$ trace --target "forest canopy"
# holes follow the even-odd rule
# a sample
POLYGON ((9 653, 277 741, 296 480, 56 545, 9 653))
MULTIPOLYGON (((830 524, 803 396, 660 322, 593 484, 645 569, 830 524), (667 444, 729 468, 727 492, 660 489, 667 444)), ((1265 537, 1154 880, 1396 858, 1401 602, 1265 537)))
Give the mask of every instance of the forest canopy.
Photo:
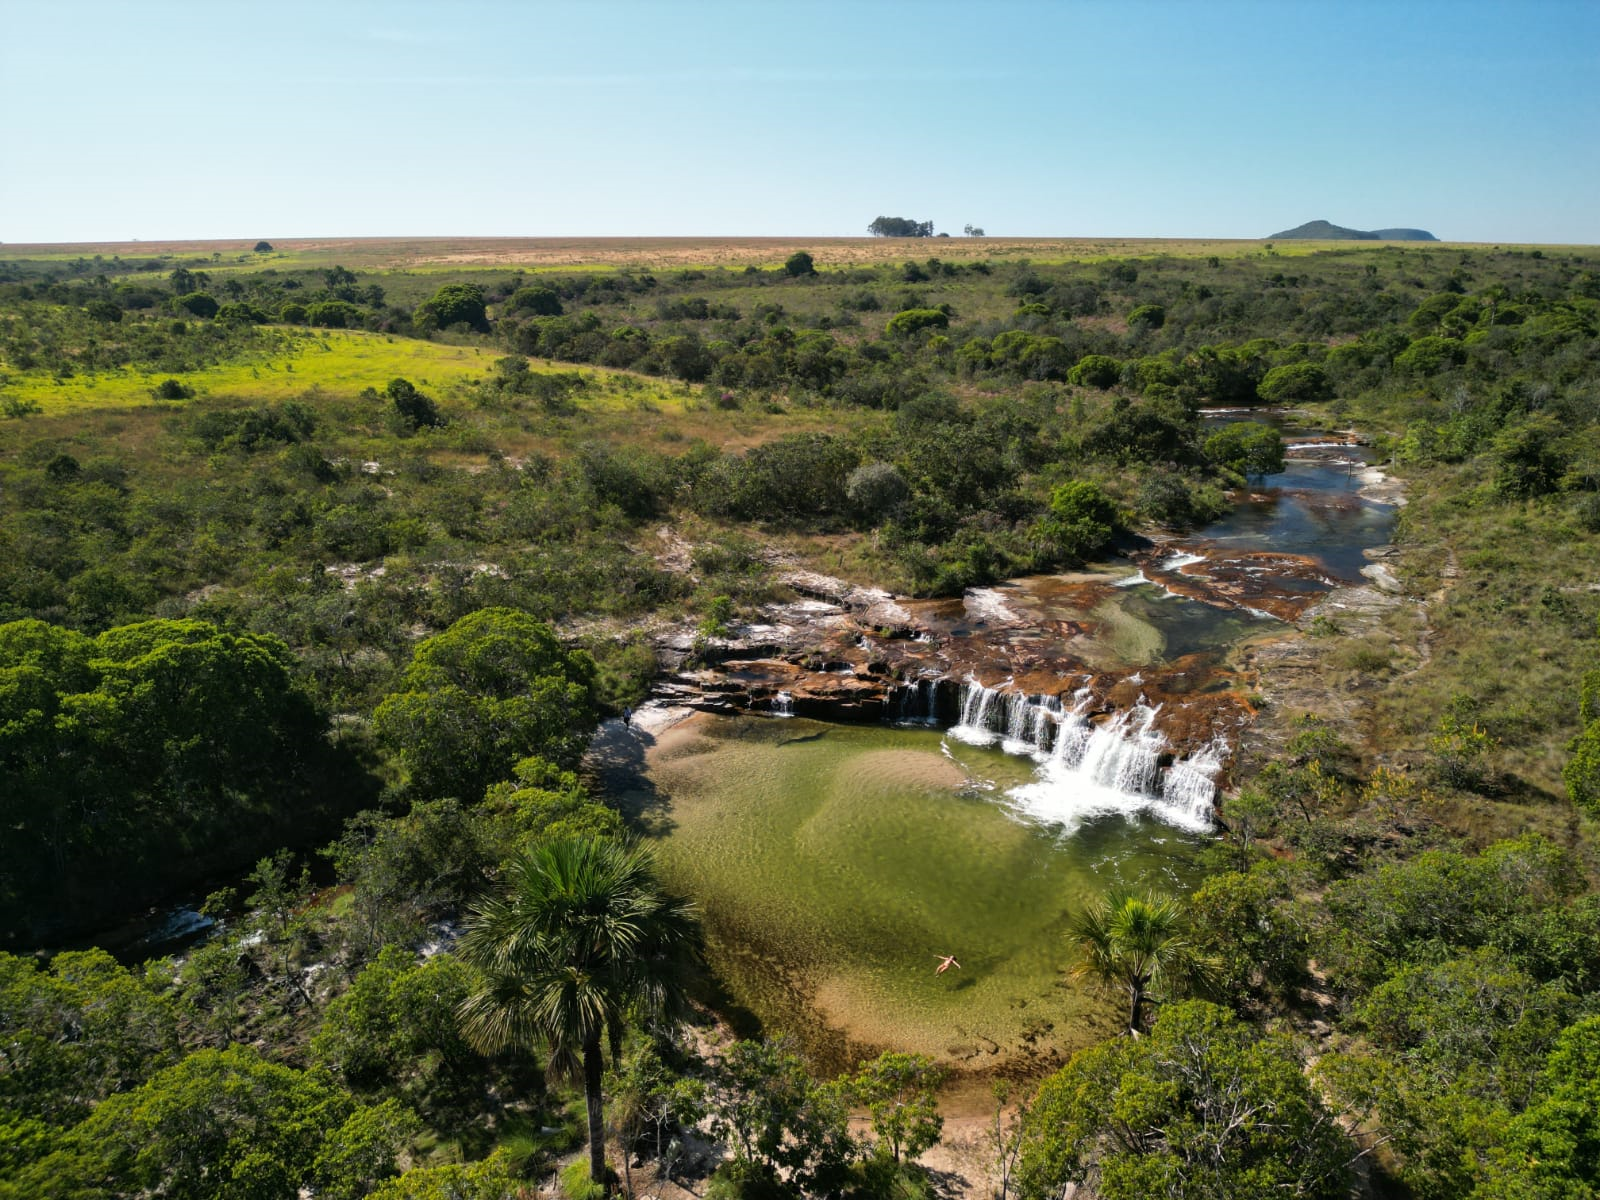
MULTIPOLYGON (((934 1143, 945 1062, 899 1052, 821 1069, 790 1042, 732 1038, 712 1059, 677 1031, 665 1000, 716 994, 693 951, 605 964, 605 1026, 523 1020, 516 989, 557 979, 570 928, 539 924, 541 943, 467 962, 454 939, 555 844, 571 862, 617 862, 642 821, 595 789, 591 736, 660 686, 702 687, 734 642, 846 680, 831 646, 773 646, 774 613, 841 607, 853 587, 949 599, 1029 573, 1070 573, 1110 590, 1093 564, 1119 551, 1150 555, 1223 515, 1276 502, 1287 460, 1278 409, 1355 456, 1319 513, 1353 501, 1369 457, 1407 487, 1392 545, 1363 560, 1362 605, 1326 609, 1246 651, 1225 687, 1257 724, 1232 767, 1215 832, 1195 845, 1197 884, 1128 908, 1101 964, 1124 1035, 1087 1047, 1006 1091, 994 1173, 1005 1195, 1344 1195, 1356 1176, 1415 1197, 1585 1195, 1600 1187, 1594 1071, 1600 944, 1593 821, 1600 804, 1600 607, 1591 576, 1600 524, 1600 258, 1588 250, 1376 244, 1190 247, 1117 257, 1021 252, 975 239, 784 247, 764 260, 528 270, 509 262, 391 271, 278 242, 238 254, 0 261, 0 937, 41 957, 0 957, 0 1195, 513 1196, 573 1160, 563 1191, 593 1197, 587 1100, 596 1096, 619 1173, 679 1170, 691 1128, 722 1139, 710 1197, 928 1194, 916 1157, 934 1143), (116 919, 182 900, 210 935, 167 960, 58 949, 116 919), (472 996, 519 1037, 473 1041, 459 1017, 472 996), (530 977, 485 990, 480 966, 519 956, 530 977), (575 1049, 600 1078, 563 1081, 575 1049), (1279 691, 1278 653, 1304 689, 1279 691)), ((911 640, 887 614, 859 637, 863 680, 911 640)), ((1062 933, 1062 986, 1088 986, 1084 942, 1062 933)), ((932 222, 879 217, 880 237, 935 239, 932 222)), ((629 858, 633 899, 672 904, 629 858)))

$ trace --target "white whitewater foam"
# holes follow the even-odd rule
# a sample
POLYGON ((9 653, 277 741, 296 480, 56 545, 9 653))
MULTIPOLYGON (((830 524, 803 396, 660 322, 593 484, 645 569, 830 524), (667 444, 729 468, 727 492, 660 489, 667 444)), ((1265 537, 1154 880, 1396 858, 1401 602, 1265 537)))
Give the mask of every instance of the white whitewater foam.
POLYGON ((1070 835, 1088 818, 1117 812, 1130 819, 1142 813, 1182 829, 1203 833, 1210 829, 1216 777, 1228 752, 1220 742, 1161 771, 1160 757, 1170 746, 1156 724, 1160 708, 1144 701, 1096 726, 1086 715, 1094 697, 1088 686, 1076 692, 1068 709, 1053 697, 989 688, 970 678, 963 690, 960 722, 946 731, 948 739, 972 745, 996 745, 1011 754, 1033 758, 1039 765, 1036 781, 1009 789, 1005 798, 1010 808, 1028 819, 1059 826, 1070 835))
POLYGON ((1130 819, 1142 814, 1191 832, 1210 831, 1215 774, 1222 760, 1209 750, 1170 767, 1158 794, 1158 757, 1167 743, 1154 724, 1158 709, 1142 705, 1086 732, 1086 737, 1062 740, 1068 749, 1042 763, 1037 781, 1010 789, 1006 798, 1016 811, 1031 819, 1061 827, 1068 836, 1093 817, 1118 814, 1130 819))
POLYGON ((963 598, 965 614, 968 618, 1010 624, 1020 624, 1022 619, 1009 605, 1003 595, 995 589, 983 588, 974 588, 966 591, 963 598))

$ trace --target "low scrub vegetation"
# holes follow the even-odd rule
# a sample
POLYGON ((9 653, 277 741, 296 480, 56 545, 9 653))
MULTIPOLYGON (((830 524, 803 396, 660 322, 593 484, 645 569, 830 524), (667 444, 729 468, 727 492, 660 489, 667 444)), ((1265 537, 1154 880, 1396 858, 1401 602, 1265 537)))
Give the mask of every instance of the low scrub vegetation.
POLYGON ((1361 428, 1409 489, 1396 534, 1401 600, 1378 619, 1339 611, 1307 623, 1315 680, 1363 702, 1348 720, 1272 710, 1281 746, 1241 765, 1194 892, 1109 894, 1062 931, 1062 967, 1115 992, 1129 1034, 1079 1052, 1057 1072, 1008 1091, 993 1136, 995 1190, 1004 1196, 1345 1196, 1357 1176, 1416 1197, 1589 1195, 1600 1183, 1593 1158, 1600 921, 1593 820, 1600 805, 1600 599, 1592 587, 1600 508, 1600 258, 1440 246, 1052 262, 983 257, 974 239, 945 259, 897 248, 892 262, 833 263, 821 249, 763 267, 379 273, 259 249, 243 263, 58 260, 0 264, 0 936, 23 951, 224 876, 236 881, 204 905, 214 936, 183 956, 124 967, 100 950, 0 960, 0 1196, 509 1196, 528 1190, 588 1141, 559 1187, 583 1198, 702 1168, 689 1147, 712 1136, 724 1153, 703 1189, 718 1197, 931 1195, 918 1161, 940 1138, 941 1064, 891 1051, 820 1081, 782 1040, 688 1040, 681 1022, 709 997, 691 920, 575 769, 598 721, 643 697, 655 667, 644 627, 656 621, 718 637, 759 601, 786 595, 771 564, 781 556, 920 596, 1078 564, 1152 531, 1198 525, 1284 464, 1277 436, 1249 420, 1209 428, 1204 409, 1291 404, 1320 425, 1361 428))

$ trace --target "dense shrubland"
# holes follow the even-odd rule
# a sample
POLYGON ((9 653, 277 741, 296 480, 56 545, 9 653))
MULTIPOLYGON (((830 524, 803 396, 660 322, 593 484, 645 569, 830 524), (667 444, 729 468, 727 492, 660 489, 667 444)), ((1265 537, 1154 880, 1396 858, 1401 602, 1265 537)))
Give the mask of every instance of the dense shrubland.
MULTIPOLYGON (((594 1030, 512 1020, 505 1039, 472 1038, 456 1016, 496 972, 449 952, 450 933, 548 847, 625 838, 622 817, 589 794, 573 767, 598 718, 641 696, 655 663, 629 625, 667 619, 717 627, 777 589, 766 556, 774 542, 833 571, 929 595, 1082 560, 1146 529, 1195 525, 1223 510, 1225 491, 1281 464, 1276 437, 1245 422, 1207 435, 1200 408, 1275 403, 1367 430, 1412 485, 1399 530, 1408 590, 1431 599, 1427 630, 1403 618, 1358 642, 1327 617, 1313 629, 1327 684, 1369 697, 1361 724, 1337 728, 1312 716, 1226 800, 1206 882, 1164 911, 1158 950, 1173 969, 1147 972, 1134 913, 1106 936, 1101 975, 1114 989, 1143 978, 1130 1022, 1145 1033, 1084 1051, 1025 1099, 993 1147, 1009 1193, 1045 1197, 1076 1181, 1102 1196, 1342 1195, 1355 1178, 1380 1195, 1581 1196, 1600 1186, 1595 1075, 1600 939, 1592 823, 1600 798, 1600 645, 1592 570, 1600 518, 1600 263, 1591 254, 1389 247, 1312 255, 1049 264, 920 261, 839 270, 815 259, 765 271, 388 274, 122 261, 0 265, 0 582, 0 923, 14 948, 231 873, 219 934, 182 958, 127 970, 99 951, 0 960, 0 1196, 506 1196, 584 1138, 583 1089, 557 1075, 594 1030), (470 383, 376 376, 359 389, 276 398, 196 394, 195 373, 222 364, 271 368, 330 328, 491 348, 499 361, 470 383), (147 406, 37 413, 20 384, 46 378, 69 391, 121 373, 150 378, 147 406), (662 526, 693 535, 689 570, 665 562, 662 526)), ((676 1162, 692 1124, 715 1132, 729 1155, 708 1186, 722 1200, 793 1193, 887 1195, 926 1190, 913 1160, 938 1137, 932 1064, 892 1054, 824 1084, 781 1043, 741 1042, 701 1062, 631 965, 615 974, 598 1081, 624 1161, 676 1162), (847 1128, 851 1107, 871 1116, 871 1136, 847 1128)), ((546 969, 563 945, 546 930, 524 967, 546 969)))

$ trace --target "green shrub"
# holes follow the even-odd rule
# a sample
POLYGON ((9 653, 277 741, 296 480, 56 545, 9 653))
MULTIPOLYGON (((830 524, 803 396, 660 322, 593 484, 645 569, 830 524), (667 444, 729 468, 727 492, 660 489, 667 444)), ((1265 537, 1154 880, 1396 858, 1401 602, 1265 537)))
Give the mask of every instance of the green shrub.
POLYGON ((922 308, 913 308, 896 313, 889 321, 886 327, 886 333, 893 337, 907 338, 924 330, 948 328, 949 322, 949 315, 940 309, 922 308))
POLYGON ((395 414, 405 431, 413 432, 421 428, 442 427, 446 422, 433 400, 418 390, 408 381, 402 378, 390 380, 385 389, 385 394, 392 403, 395 414))
POLYGON ((1230 872, 1209 876, 1189 899, 1197 946, 1210 960, 1214 968, 1213 983, 1219 995, 1240 1011, 1268 1000, 1289 997, 1307 980, 1308 938, 1303 922, 1289 901, 1292 890, 1281 866, 1267 862, 1246 873, 1230 872))
POLYGON ((1580 698, 1579 709, 1580 721, 1586 726, 1600 719, 1600 669, 1591 669, 1585 673, 1580 688, 1580 698))
POLYGON ((16 419, 42 411, 41 406, 35 401, 8 395, 0 395, 0 414, 9 419, 16 419))
POLYGON ((1216 488, 1209 485, 1194 487, 1181 475, 1173 471, 1155 469, 1142 479, 1134 504, 1142 517, 1168 527, 1186 527, 1213 519, 1226 510, 1227 503, 1216 488))
POLYGON ((1445 366, 1459 363, 1464 356, 1464 348, 1459 341, 1437 336, 1426 336, 1417 339, 1395 356, 1394 365, 1403 372, 1414 375, 1425 376, 1435 374, 1445 366))
POLYGON ((511 307, 516 311, 529 313, 536 316, 559 316, 563 314, 563 306, 559 296, 554 290, 546 286, 520 288, 511 297, 511 307))
POLYGON ((1310 1200, 1332 1200, 1347 1195, 1349 1145, 1306 1078, 1301 1057, 1286 1034, 1264 1034, 1211 1004, 1192 1000, 1162 1009, 1151 1033, 1142 1039, 1116 1038, 1079 1052, 1041 1086, 1023 1127, 1017 1193, 1025 1200, 1061 1196, 1068 1185, 1094 1183, 1094 1194, 1104 1200, 1143 1200, 1157 1196, 1236 1197, 1297 1196, 1310 1200), (1214 1119, 1219 1114, 1258 1114, 1214 1119))
POLYGON ((1555 492, 1565 467, 1565 460, 1556 447, 1558 432, 1552 421, 1545 419, 1534 419, 1502 431, 1493 441, 1491 454, 1494 464, 1494 484, 1498 494, 1511 499, 1533 498, 1555 492))
POLYGON ((704 1200, 802 1200, 802 1192, 759 1165, 744 1159, 734 1158, 722 1163, 709 1179, 704 1200))
POLYGON ((1135 308, 1128 314, 1127 321, 1130 329, 1143 330, 1154 330, 1162 328, 1165 322, 1166 314, 1164 307, 1158 304, 1144 304, 1135 308))
POLYGON ((216 315, 220 307, 218 301, 209 295, 201 292, 192 292, 178 297, 174 302, 176 306, 196 316, 204 318, 210 318, 216 315))
POLYGON ((910 496, 910 488, 900 471, 891 462, 873 462, 857 468, 846 479, 846 496, 856 514, 865 522, 873 524, 894 512, 910 496))
POLYGON ((431 298, 416 309, 413 318, 417 327, 423 330, 446 329, 459 324, 478 331, 488 331, 484 291, 478 284, 445 284, 439 288, 431 298))
POLYGON ((1052 494, 1049 511, 1038 527, 1039 534, 1061 555, 1070 559, 1086 559, 1104 550, 1122 524, 1121 516, 1114 501, 1097 483, 1084 480, 1074 480, 1057 487, 1052 494))
POLYGON ((216 315, 219 320, 244 324, 258 324, 267 323, 269 319, 266 313, 248 303, 230 302, 221 306, 216 315))
POLYGON ((1301 362, 1272 368, 1267 373, 1257 389, 1260 397, 1273 403, 1305 403, 1326 400, 1332 396, 1332 390, 1322 368, 1315 363, 1301 362))
POLYGON ((1592 723, 1570 743, 1571 757, 1562 772, 1572 802, 1591 816, 1600 816, 1600 720, 1592 723))
POLYGON ((1075 385, 1092 387, 1103 390, 1114 386, 1121 377, 1122 365, 1120 361, 1107 355, 1091 354, 1083 356, 1067 374, 1067 381, 1075 385))
POLYGON ((178 400, 191 398, 194 394, 193 389, 176 379, 172 378, 167 378, 151 390, 152 397, 159 400, 178 400))
POLYGON ((1209 436, 1204 443, 1205 454, 1217 465, 1246 476, 1264 476, 1282 471, 1286 461, 1280 434, 1272 426, 1257 422, 1232 422, 1209 436))
POLYGON ((1485 774, 1484 760, 1498 747, 1498 741, 1474 722, 1466 721, 1456 714, 1447 712, 1440 720, 1437 733, 1428 739, 1428 748, 1435 756, 1433 767, 1434 776, 1442 785, 1463 790, 1482 790, 1485 774))
POLYGON ((359 328, 364 311, 356 305, 344 301, 334 300, 313 303, 306 307, 304 320, 310 325, 326 328, 359 328))

